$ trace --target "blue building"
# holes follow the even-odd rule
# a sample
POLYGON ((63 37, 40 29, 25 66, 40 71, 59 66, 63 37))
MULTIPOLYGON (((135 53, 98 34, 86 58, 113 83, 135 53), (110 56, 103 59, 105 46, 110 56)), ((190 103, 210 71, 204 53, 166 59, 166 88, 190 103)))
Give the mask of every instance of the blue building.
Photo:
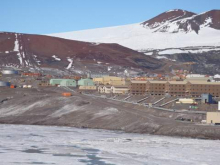
POLYGON ((203 94, 201 95, 202 101, 202 103, 206 103, 211 104, 213 103, 212 95, 210 94, 203 94))

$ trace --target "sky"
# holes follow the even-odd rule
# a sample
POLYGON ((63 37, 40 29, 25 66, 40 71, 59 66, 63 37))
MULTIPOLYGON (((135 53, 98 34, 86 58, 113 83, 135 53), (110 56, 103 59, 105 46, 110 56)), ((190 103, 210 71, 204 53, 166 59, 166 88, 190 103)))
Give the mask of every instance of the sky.
POLYGON ((123 25, 142 22, 147 20, 159 14, 172 9, 182 9, 198 13, 200 13, 214 9, 220 9, 220 0, 0 0, 0 31, 2 31, 35 34, 47 34, 81 30, 105 27, 123 25))

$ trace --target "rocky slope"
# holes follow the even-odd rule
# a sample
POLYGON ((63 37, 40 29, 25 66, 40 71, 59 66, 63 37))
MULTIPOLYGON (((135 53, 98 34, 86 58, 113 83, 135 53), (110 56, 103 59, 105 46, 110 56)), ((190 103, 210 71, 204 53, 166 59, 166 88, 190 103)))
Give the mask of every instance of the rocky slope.
POLYGON ((192 114, 178 113, 156 110, 137 105, 133 105, 128 103, 122 103, 104 99, 91 97, 79 94, 75 94, 71 97, 67 98, 62 97, 61 93, 66 91, 61 88, 39 88, 37 89, 28 89, 24 91, 24 89, 12 89, 2 90, 0 96, 0 123, 5 124, 17 124, 42 125, 71 126, 81 128, 93 128, 98 129, 119 130, 127 132, 144 133, 160 135, 200 138, 213 139, 220 139, 220 127, 216 127, 180 121, 174 120, 180 117, 192 119, 199 122, 203 119, 205 119, 205 115, 201 114, 192 114))

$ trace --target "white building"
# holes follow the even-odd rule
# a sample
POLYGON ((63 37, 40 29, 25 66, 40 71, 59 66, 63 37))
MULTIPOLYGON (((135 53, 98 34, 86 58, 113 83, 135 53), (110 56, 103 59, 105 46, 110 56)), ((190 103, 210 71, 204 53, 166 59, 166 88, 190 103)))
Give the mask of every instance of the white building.
POLYGON ((111 93, 111 86, 107 85, 105 86, 104 87, 104 93, 108 94, 111 93))
POLYGON ((121 86, 112 86, 111 88, 111 92, 115 94, 124 94, 129 93, 129 89, 128 86, 123 85, 121 86))
POLYGON ((207 81, 205 82, 209 81, 213 81, 213 77, 212 76, 208 76, 199 74, 188 74, 186 77, 186 81, 207 81))
POLYGON ((104 87, 105 86, 101 85, 99 86, 98 87, 98 92, 100 93, 104 93, 104 87))
POLYGON ((198 77, 202 78, 200 77, 206 77, 206 75, 196 74, 189 74, 185 77, 188 78, 200 78, 198 77))
POLYGON ((108 94, 111 93, 111 86, 109 85, 104 85, 106 86, 101 85, 99 86, 98 87, 98 92, 100 93, 104 93, 108 94))

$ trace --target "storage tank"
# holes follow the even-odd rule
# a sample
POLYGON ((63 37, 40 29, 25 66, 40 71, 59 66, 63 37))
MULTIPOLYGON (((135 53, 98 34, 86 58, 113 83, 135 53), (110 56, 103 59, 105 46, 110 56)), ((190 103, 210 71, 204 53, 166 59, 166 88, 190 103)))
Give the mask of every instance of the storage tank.
POLYGON ((23 88, 28 88, 28 85, 23 85, 23 88))
POLYGON ((1 74, 8 75, 18 74, 18 71, 16 70, 9 70, 6 69, 1 71, 3 73, 1 74))
POLYGON ((0 81, 0 87, 9 87, 10 85, 10 83, 8 82, 0 81))
POLYGON ((197 103, 192 99, 184 98, 186 99, 182 98, 184 99, 179 99, 179 101, 175 103, 189 104, 197 103))

